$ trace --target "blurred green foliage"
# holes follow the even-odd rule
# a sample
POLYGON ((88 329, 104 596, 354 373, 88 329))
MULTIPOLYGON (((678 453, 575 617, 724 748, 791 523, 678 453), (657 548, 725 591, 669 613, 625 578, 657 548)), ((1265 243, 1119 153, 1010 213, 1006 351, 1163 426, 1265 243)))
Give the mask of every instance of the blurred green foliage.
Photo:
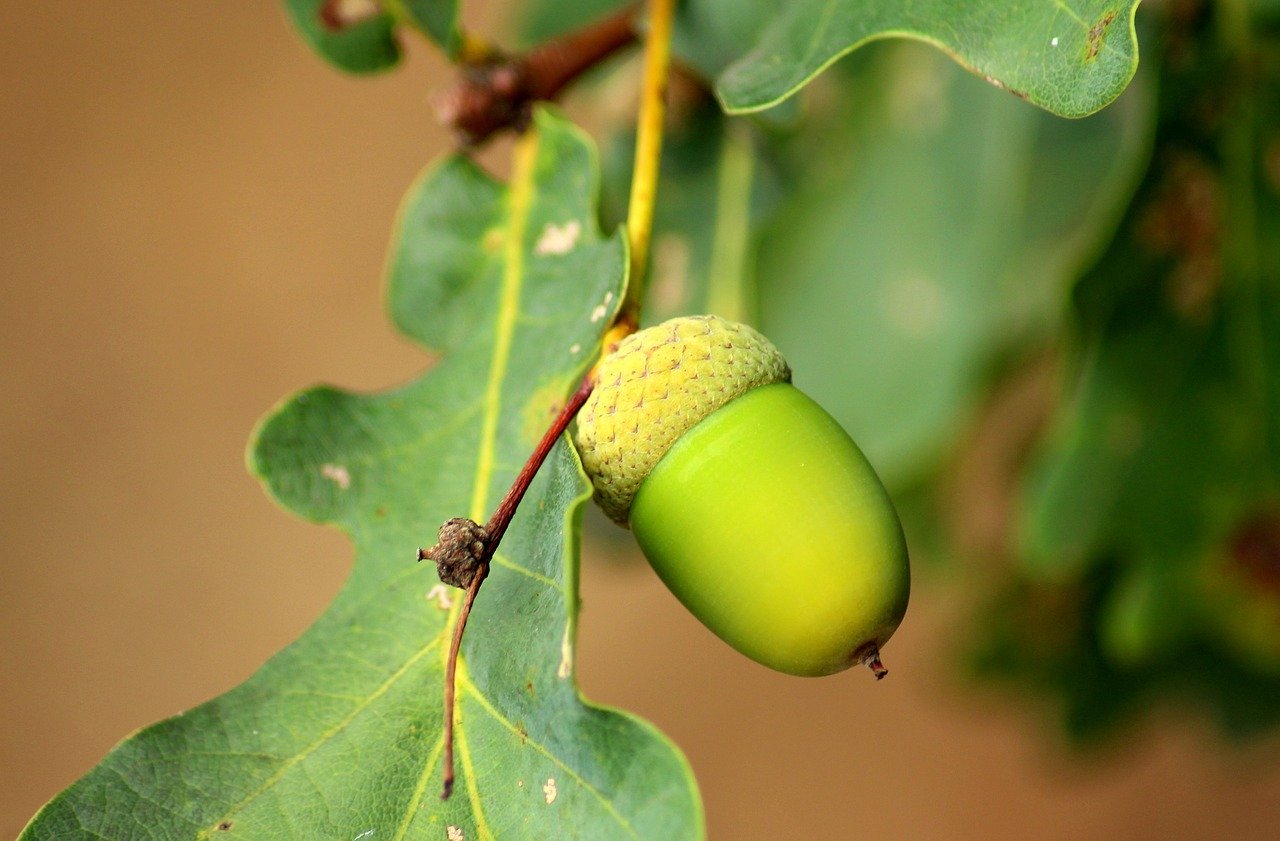
POLYGON ((1155 143, 1143 181, 1106 253, 1074 286, 1066 390, 1026 473, 1011 591, 1072 592, 1074 632, 1044 648, 1018 643, 1018 637, 1048 623, 1033 610, 999 599, 989 615, 990 639, 977 658, 981 673, 1026 678, 1061 692, 1069 732, 1088 736, 1146 702, 1175 695, 1209 706, 1228 733, 1244 735, 1276 724, 1280 716, 1280 386, 1280 44, 1275 28, 1252 26, 1245 6, 1174 4, 1160 21, 1144 60, 1159 79, 1155 143))

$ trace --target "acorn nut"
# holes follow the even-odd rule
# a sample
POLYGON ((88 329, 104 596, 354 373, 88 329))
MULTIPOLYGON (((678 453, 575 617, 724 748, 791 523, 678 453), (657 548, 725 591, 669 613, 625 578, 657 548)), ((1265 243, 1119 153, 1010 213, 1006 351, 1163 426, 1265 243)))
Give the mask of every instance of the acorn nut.
POLYGON ((815 676, 834 673, 861 661, 883 675, 878 653, 903 618, 909 595, 908 555, 898 516, 880 480, 852 439, 820 406, 790 384, 790 369, 775 346, 753 328, 710 315, 677 318, 628 336, 598 366, 596 387, 578 416, 576 443, 599 505, 615 521, 632 529, 645 556, 676 597, 714 633, 755 661, 790 674, 815 676))

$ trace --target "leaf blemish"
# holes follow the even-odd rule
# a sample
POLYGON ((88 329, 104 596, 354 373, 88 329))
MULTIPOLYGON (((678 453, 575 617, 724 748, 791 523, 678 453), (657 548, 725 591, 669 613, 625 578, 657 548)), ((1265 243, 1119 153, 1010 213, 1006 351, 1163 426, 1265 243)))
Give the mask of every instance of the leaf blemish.
POLYGON ((1107 31, 1116 18, 1116 12, 1112 10, 1104 14, 1087 32, 1086 43, 1085 62, 1092 61, 1100 54, 1107 31))
POLYGON ((231 830, 233 826, 233 822, 229 820, 224 820, 217 825, 216 830, 219 831, 227 831, 231 830))
POLYGON ((375 831, 375 828, 370 828, 353 837, 353 841, 360 841, 360 839, 364 839, 369 837, 373 835, 375 831))
POLYGON ((336 484, 340 489, 345 490, 349 489, 351 484, 351 477, 349 471, 344 466, 326 463, 321 468, 321 475, 330 480, 336 484))
POLYGON ((576 219, 559 226, 549 223, 545 226, 535 246, 535 253, 540 256, 551 255, 563 255, 571 251, 576 245, 582 231, 582 226, 576 219))
POLYGON ((603 302, 594 309, 591 314, 590 320, 593 324, 604 318, 608 311, 608 308, 612 301, 614 296, 612 292, 608 292, 603 302))
POLYGON ((557 785, 554 778, 548 778, 546 782, 543 786, 544 800, 549 805, 554 802, 558 794, 557 785))
POLYGON ((438 608, 443 611, 447 611, 452 608, 453 603, 449 593, 449 588, 443 584, 436 584, 427 593, 425 598, 429 601, 435 601, 438 608))
POLYGON ((1009 87, 1001 81, 989 75, 984 76, 985 81, 999 89, 1006 91, 1025 101, 1028 100, 1028 96, 1025 92, 1009 87))
POLYGON ((453 825, 448 825, 446 832, 447 841, 465 841, 465 836, 463 831, 460 827, 453 825))
POLYGON ((328 0, 319 11, 320 22, 329 31, 340 32, 375 18, 381 14, 382 10, 378 3, 373 0, 328 0))
POLYGON ((566 679, 572 674, 572 651, 571 647, 568 627, 566 626, 562 639, 561 652, 561 660, 557 672, 557 676, 561 679, 566 679))

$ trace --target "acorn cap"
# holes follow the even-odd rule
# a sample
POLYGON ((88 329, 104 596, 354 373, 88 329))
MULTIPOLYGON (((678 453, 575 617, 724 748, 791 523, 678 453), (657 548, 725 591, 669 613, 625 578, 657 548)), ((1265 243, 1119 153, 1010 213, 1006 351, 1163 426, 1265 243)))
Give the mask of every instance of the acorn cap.
POLYGON ((633 498, 646 478, 675 441, 709 414, 746 392, 766 384, 790 381, 790 370, 777 347, 751 327, 710 315, 679 317, 628 336, 598 366, 596 387, 579 413, 576 442, 585 469, 596 490, 596 501, 611 519, 626 527, 633 498))

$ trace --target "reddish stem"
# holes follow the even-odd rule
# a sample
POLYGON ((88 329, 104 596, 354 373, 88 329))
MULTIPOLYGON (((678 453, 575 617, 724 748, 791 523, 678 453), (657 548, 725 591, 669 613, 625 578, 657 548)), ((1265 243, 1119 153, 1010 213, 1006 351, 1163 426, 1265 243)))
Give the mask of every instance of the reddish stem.
POLYGON ((558 414, 531 455, 486 525, 491 551, 496 549, 527 490, 549 453, 588 398, 594 387, 594 379, 588 375, 558 414))
POLYGON ((444 767, 441 799, 448 799, 452 792, 455 779, 454 744, 454 724, 456 704, 456 672, 461 643, 469 616, 481 586, 489 571, 491 560, 530 485, 552 449, 584 404, 594 388, 594 379, 589 373, 557 415, 528 459, 485 527, 486 537, 485 552, 468 587, 458 615, 446 663, 444 698, 444 767))
POLYGON ((634 42, 638 36, 635 27, 636 8, 629 7, 578 30, 546 42, 535 49, 524 59, 527 75, 527 91, 532 98, 541 100, 552 99, 583 73, 620 49, 634 42))
POLYGON ((460 609, 451 644, 446 666, 444 704, 444 772, 441 799, 447 800, 452 792, 455 779, 454 746, 454 715, 456 699, 456 669, 461 642, 471 610, 480 587, 487 576, 490 564, 484 561, 479 567, 466 593, 465 599, 460 609))
POLYGON ((583 73, 636 40, 635 8, 628 7, 580 29, 544 43, 525 54, 509 56, 495 53, 461 66, 461 79, 437 99, 437 111, 441 121, 453 128, 463 143, 472 146, 481 144, 495 133, 508 128, 522 129, 527 123, 532 105, 538 101, 552 100, 583 73))

